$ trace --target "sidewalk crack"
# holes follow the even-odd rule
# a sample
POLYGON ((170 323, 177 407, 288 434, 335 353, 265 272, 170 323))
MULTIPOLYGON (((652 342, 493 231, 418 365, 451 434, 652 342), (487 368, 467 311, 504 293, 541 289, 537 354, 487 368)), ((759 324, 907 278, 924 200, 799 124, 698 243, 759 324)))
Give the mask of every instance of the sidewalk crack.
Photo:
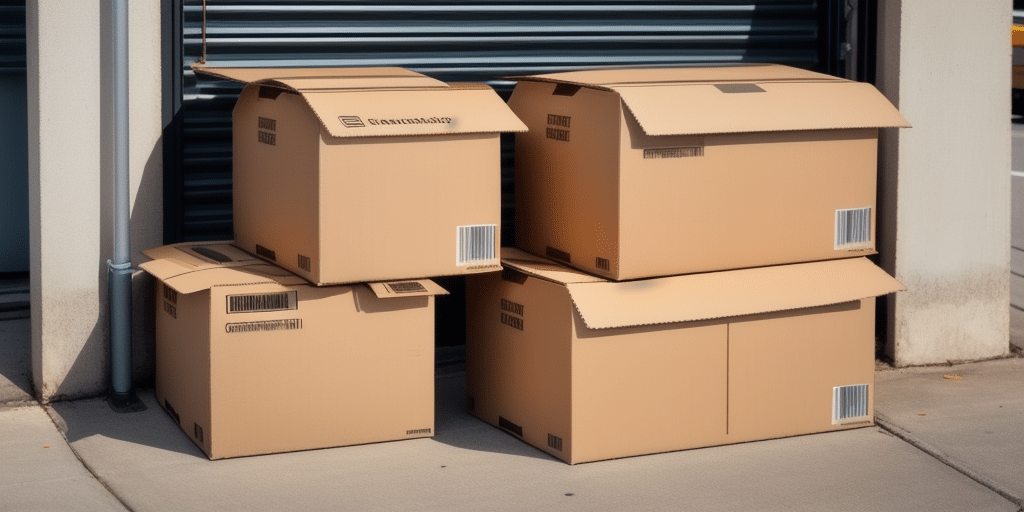
POLYGON ((875 423, 883 430, 911 445, 992 491, 1019 507, 1018 512, 1024 512, 1024 499, 1003 488, 998 484, 965 463, 946 453, 930 445, 898 425, 882 413, 875 411, 875 423))

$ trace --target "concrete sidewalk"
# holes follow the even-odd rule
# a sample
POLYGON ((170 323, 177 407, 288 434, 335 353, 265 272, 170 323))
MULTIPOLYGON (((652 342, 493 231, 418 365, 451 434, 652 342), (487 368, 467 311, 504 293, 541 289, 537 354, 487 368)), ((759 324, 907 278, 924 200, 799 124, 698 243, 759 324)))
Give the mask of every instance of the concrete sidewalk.
POLYGON ((880 426, 838 432, 569 466, 464 413, 464 373, 438 375, 436 433, 434 438, 210 462, 156 403, 150 390, 140 393, 150 409, 136 414, 114 414, 102 399, 0 409, 0 510, 203 510, 473 510, 891 510, 1020 511, 1024 487, 1024 359, 1017 358, 949 367, 878 371, 876 382, 876 408, 880 426))

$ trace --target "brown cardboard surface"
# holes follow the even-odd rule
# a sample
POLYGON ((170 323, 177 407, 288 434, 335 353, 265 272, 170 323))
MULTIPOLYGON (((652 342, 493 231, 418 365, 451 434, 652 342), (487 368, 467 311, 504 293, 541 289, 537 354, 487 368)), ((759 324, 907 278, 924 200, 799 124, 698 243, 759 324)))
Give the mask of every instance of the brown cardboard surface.
POLYGON ((874 365, 874 297, 903 287, 863 260, 825 270, 814 263, 792 265, 792 272, 818 274, 812 283, 761 280, 756 272, 732 271, 630 283, 601 282, 575 283, 572 270, 560 274, 548 268, 555 262, 534 262, 514 249, 502 252, 508 272, 467 277, 467 407, 473 415, 568 463, 575 463, 859 427, 870 424, 874 365), (748 292, 763 301, 738 315, 712 319, 636 325, 634 320, 620 321, 621 326, 589 327, 576 302, 576 288, 608 288, 588 298, 590 309, 643 311, 650 308, 670 310, 686 301, 729 302, 748 292), (855 386, 865 389, 858 414, 834 417, 835 388, 846 389, 855 386), (778 304, 762 290, 772 288, 801 299, 784 299, 800 309, 776 311, 778 304), (844 290, 835 293, 850 297, 843 302, 821 305, 820 293, 835 284, 844 290), (699 282, 683 296, 663 292, 678 285, 680 278, 699 282), (732 293, 714 296, 716 281, 732 293))
POLYGON ((229 69, 199 67, 196 72, 247 82, 233 113, 233 202, 235 241, 241 248, 319 285, 460 275, 500 270, 498 255, 501 219, 500 149, 499 132, 526 129, 493 90, 485 86, 453 86, 400 68, 270 69, 229 69))
POLYGON ((780 66, 757 65, 709 68, 601 70, 521 78, 508 104, 531 130, 516 136, 516 246, 532 253, 547 256, 584 271, 610 279, 623 280, 862 256, 874 253, 878 128, 907 126, 900 114, 872 86, 780 66))
POLYGON ((433 436, 433 353, 433 295, 446 292, 429 280, 372 285, 404 289, 417 285, 427 292, 405 296, 393 292, 380 297, 367 285, 317 287, 256 260, 250 266, 234 260, 222 262, 194 255, 190 250, 210 246, 194 242, 147 251, 152 257, 190 259, 199 270, 173 274, 156 260, 139 265, 157 277, 156 318, 156 393, 158 401, 210 459, 215 459, 433 436), (174 280, 185 277, 205 285, 191 285, 188 293, 169 284, 174 280), (254 274, 263 274, 262 280, 245 283, 254 274))

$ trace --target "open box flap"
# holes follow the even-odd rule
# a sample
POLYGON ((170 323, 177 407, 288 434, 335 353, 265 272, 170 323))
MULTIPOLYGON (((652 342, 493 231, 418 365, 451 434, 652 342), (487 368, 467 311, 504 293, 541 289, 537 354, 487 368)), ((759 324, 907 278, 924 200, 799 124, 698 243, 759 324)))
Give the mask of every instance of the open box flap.
POLYGON ((773 312, 836 304, 903 291, 905 287, 865 258, 855 258, 815 262, 621 282, 570 283, 566 285, 576 307, 587 326, 596 329, 704 320, 773 312))

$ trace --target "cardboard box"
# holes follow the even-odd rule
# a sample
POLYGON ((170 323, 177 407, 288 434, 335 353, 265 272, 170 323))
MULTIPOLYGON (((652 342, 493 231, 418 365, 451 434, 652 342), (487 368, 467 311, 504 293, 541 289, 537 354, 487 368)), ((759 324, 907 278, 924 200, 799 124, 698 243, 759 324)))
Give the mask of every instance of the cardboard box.
POLYGON ((521 77, 508 104, 530 129, 516 136, 516 247, 610 279, 621 280, 870 255, 874 249, 878 127, 908 126, 902 116, 873 86, 779 65, 751 65, 726 67, 599 70, 521 77))
POLYGON ((569 464, 860 427, 873 422, 874 344, 874 297, 903 289, 901 285, 864 258, 848 259, 613 283, 515 249, 503 249, 504 273, 467 277, 467 406, 470 413, 569 464))
POLYGON ((277 264, 319 285, 466 274, 498 270, 501 216, 500 133, 526 129, 496 93, 485 85, 450 85, 401 68, 351 68, 237 69, 194 66, 197 72, 247 83, 233 111, 233 202, 235 243, 241 248, 277 264))
POLYGON ((434 295, 446 292, 429 280, 328 287, 315 287, 299 277, 253 257, 226 242, 171 245, 144 252, 154 260, 139 265, 159 280, 156 299, 156 398, 210 459, 312 449, 432 436, 434 419, 434 295))

